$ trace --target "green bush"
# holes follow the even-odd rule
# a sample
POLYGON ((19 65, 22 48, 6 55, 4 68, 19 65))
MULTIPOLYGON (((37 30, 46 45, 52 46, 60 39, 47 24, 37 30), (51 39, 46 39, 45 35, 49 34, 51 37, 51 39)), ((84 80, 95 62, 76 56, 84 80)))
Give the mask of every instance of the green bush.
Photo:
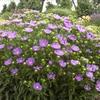
POLYGON ((89 2, 89 0, 79 0, 78 3, 77 12, 78 16, 82 16, 91 15, 93 12, 93 7, 92 3, 89 2))
POLYGON ((57 14, 49 14, 33 13, 31 14, 24 14, 24 17, 22 21, 19 19, 10 20, 9 24, 4 24, 0 26, 0 99, 3 100, 92 100, 90 99, 95 100, 95 96, 97 96, 100 92, 100 44, 94 40, 95 38, 94 34, 87 30, 86 30, 84 26, 78 25, 74 23, 69 19, 65 16, 61 16, 57 14))

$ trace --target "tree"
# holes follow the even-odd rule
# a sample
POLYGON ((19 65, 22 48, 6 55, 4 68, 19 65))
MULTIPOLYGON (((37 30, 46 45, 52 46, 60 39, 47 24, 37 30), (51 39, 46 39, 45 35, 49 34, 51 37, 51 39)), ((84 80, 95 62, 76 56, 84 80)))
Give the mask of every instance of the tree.
POLYGON ((3 8, 2 13, 6 12, 7 10, 7 5, 5 5, 7 4, 3 5, 3 8))

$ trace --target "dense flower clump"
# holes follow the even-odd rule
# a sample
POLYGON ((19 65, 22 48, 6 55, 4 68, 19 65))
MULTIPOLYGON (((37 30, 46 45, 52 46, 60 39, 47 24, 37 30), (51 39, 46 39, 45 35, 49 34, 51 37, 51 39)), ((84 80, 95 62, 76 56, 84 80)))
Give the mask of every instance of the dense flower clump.
MULTIPOLYGON (((66 91, 71 87, 75 89, 75 88, 83 91, 95 91, 100 92, 100 47, 98 43, 94 41, 95 35, 87 30, 86 30, 84 26, 75 24, 67 17, 53 14, 52 14, 43 15, 35 13, 37 14, 32 14, 31 19, 27 17, 25 15, 21 21, 20 18, 15 20, 14 18, 8 22, 0 26, 0 76, 2 76, 0 80, 8 77, 12 79, 18 80, 27 87, 28 87, 28 89, 36 92, 37 91, 44 92, 48 94, 49 89, 56 86, 58 83, 64 85, 62 84, 67 84, 67 86, 65 85, 66 91)), ((65 100, 63 99, 58 99, 61 100, 65 100)), ((58 87, 59 89, 59 84, 58 87)))

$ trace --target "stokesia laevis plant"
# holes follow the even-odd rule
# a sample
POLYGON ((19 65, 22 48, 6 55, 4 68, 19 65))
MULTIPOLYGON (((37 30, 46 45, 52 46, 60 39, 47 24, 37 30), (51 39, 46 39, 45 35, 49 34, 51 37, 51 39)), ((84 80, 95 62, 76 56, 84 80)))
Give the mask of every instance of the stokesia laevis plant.
POLYGON ((71 20, 66 17, 55 14, 46 14, 48 15, 36 13, 31 14, 29 13, 24 16, 22 21, 14 22, 13 24, 9 22, 9 25, 3 25, 0 29, 0 83, 0 89, 2 88, 2 92, 0 90, 0 95, 6 100, 5 98, 5 94, 9 96, 10 100, 16 100, 17 97, 19 99, 18 100, 22 99, 31 100, 31 98, 34 98, 34 100, 37 100, 37 98, 41 100, 48 100, 54 98, 54 100, 69 100, 69 98, 71 98, 70 100, 78 100, 91 98, 93 97, 86 94, 89 94, 91 95, 98 94, 100 91, 100 47, 98 41, 95 42, 95 37, 93 33, 86 30, 84 26, 74 24, 71 20), (4 90, 2 87, 6 88, 4 90), (19 97, 16 96, 19 95, 19 97))

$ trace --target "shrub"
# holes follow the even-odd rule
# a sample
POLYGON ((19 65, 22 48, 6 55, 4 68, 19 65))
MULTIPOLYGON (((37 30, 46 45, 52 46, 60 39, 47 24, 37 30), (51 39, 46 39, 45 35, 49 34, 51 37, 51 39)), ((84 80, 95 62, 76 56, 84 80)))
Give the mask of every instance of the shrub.
POLYGON ((78 16, 82 16, 91 15, 93 12, 93 7, 92 3, 89 2, 89 0, 79 0, 78 3, 77 12, 78 16))
POLYGON ((96 43, 94 39, 95 38, 94 34, 86 30, 84 26, 78 25, 77 25, 72 22, 68 18, 64 16, 60 16, 56 14, 38 14, 33 13, 31 16, 31 20, 26 14, 25 18, 21 21, 18 19, 11 20, 10 22, 1 26, 0 27, 0 83, 0 96, 2 100, 34 100, 48 100, 89 100, 93 99, 94 100, 95 96, 99 94, 100 90, 100 61, 99 63, 100 58, 99 53, 100 55, 100 44, 96 43))

